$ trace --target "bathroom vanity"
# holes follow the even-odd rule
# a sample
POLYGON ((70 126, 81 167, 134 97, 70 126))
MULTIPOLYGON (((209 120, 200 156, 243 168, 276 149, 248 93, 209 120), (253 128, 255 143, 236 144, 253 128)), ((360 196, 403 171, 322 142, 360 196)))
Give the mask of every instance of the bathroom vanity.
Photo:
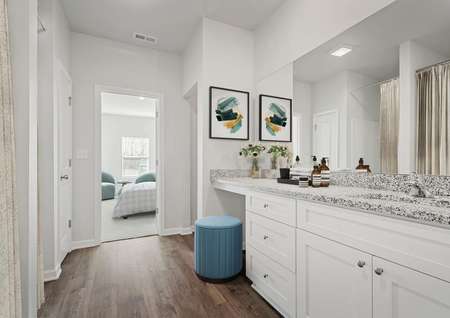
POLYGON ((239 177, 218 177, 211 181, 216 189, 237 193, 245 196, 246 206, 245 219, 246 275, 252 282, 252 287, 285 317, 317 318, 328 317, 358 318, 421 317, 450 318, 450 203, 444 199, 414 198, 402 192, 333 185, 328 188, 300 188, 292 185, 278 184, 276 180, 239 177))

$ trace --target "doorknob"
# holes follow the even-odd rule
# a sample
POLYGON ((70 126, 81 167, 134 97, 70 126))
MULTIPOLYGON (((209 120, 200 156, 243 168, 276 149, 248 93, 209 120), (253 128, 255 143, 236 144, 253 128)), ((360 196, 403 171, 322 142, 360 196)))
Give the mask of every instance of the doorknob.
POLYGON ((60 176, 60 180, 68 180, 69 178, 70 177, 66 174, 67 175, 60 176))
POLYGON ((366 264, 365 261, 359 260, 357 263, 358 267, 363 268, 365 265, 366 264))
POLYGON ((378 276, 383 275, 381 274, 385 271, 381 268, 376 268, 374 272, 376 273, 374 274, 380 275, 378 276))

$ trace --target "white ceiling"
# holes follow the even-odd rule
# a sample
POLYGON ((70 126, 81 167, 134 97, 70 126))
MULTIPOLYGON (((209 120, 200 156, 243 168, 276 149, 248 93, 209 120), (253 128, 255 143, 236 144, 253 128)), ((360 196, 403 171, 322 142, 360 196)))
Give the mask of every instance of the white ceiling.
POLYGON ((323 45, 297 60, 294 65, 294 75, 296 80, 308 82, 315 82, 329 77, 344 70, 351 70, 381 80, 387 79, 398 75, 399 59, 398 53, 400 44, 408 40, 414 40, 443 56, 450 57, 450 0, 398 0, 391 5, 341 34, 323 45), (330 55, 330 52, 343 45, 349 45, 353 47, 353 51, 343 57, 339 58, 330 55))
POLYGON ((136 44, 132 37, 133 32, 148 34, 158 38, 158 44, 149 46, 159 49, 171 51, 180 51, 185 47, 195 28, 199 24, 202 17, 206 17, 229 24, 249 29, 253 29, 276 10, 284 0, 61 0, 67 17, 73 31, 108 38, 114 40, 136 44))
POLYGON ((108 114, 121 115, 143 117, 155 117, 156 107, 157 100, 152 98, 127 95, 116 94, 108 93, 101 93, 102 109, 102 114, 108 114))

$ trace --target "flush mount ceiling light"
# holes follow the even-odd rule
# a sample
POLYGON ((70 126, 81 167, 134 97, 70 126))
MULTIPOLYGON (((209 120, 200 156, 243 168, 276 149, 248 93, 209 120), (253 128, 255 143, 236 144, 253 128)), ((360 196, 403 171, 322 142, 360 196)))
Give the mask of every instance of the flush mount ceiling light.
POLYGON ((145 98, 141 96, 140 95, 139 100, 144 100, 145 98))
POLYGON ((352 48, 348 46, 343 46, 335 50, 330 53, 332 56, 341 57, 347 54, 352 51, 352 48))

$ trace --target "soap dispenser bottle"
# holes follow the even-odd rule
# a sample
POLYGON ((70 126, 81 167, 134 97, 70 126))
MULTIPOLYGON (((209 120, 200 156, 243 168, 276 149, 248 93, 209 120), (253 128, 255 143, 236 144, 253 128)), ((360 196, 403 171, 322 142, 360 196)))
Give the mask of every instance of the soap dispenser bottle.
POLYGON ((295 159, 294 169, 295 168, 300 168, 300 158, 298 154, 295 159))
POLYGON ((324 156, 321 160, 321 165, 320 163, 319 169, 321 173, 321 187, 328 187, 330 183, 330 170, 328 166, 327 165, 327 158, 325 157, 324 156))
POLYGON ((320 187, 321 185, 321 171, 320 171, 316 156, 313 156, 313 170, 311 174, 311 183, 312 187, 320 187))

